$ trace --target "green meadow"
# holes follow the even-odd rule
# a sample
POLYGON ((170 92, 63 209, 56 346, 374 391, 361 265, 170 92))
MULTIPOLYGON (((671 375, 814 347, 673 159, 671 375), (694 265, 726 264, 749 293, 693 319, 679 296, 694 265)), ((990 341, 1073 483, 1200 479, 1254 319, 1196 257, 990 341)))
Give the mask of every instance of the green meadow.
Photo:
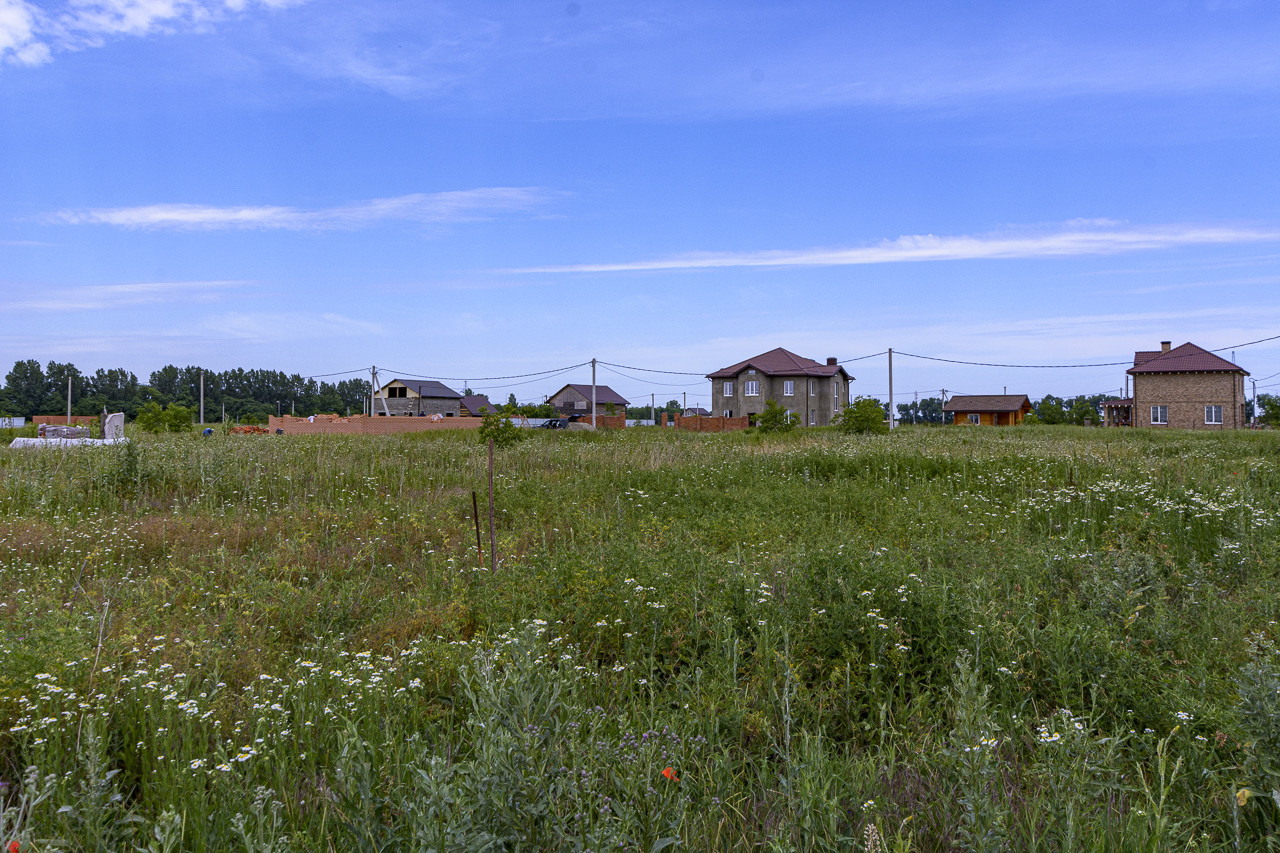
POLYGON ((537 435, 495 454, 496 571, 489 552, 487 451, 470 432, 396 438, 139 435, 126 447, 0 453, 0 842, 33 851, 885 851, 1268 850, 1280 845, 1280 437, 1273 433, 1202 433, 1027 427, 1012 429, 918 428, 862 438, 825 430, 704 435, 650 429, 537 435))

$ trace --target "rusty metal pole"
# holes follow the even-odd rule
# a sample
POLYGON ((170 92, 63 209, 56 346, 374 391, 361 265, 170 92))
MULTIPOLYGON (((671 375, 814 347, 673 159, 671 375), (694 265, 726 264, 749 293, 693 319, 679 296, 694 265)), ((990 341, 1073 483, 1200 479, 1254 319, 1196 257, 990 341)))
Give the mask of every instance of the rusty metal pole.
POLYGON ((483 554, 481 542, 481 536, 478 513, 478 503, 476 491, 474 489, 472 494, 473 500, 473 518, 475 529, 477 547, 478 561, 479 566, 483 566, 483 554))
POLYGON ((494 491, 493 480, 494 458, 494 441, 491 437, 488 442, 489 458, 488 478, 489 486, 489 526, 491 545, 490 563, 492 573, 496 574, 497 563, 496 548, 496 534, 494 516, 494 491))

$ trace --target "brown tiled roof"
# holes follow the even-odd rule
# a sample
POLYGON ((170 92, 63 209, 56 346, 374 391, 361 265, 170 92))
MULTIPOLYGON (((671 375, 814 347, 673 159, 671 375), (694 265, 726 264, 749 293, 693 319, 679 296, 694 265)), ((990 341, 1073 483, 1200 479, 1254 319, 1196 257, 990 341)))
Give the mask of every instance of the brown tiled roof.
POLYGON ((1132 374, 1202 372, 1238 372, 1248 376, 1248 372, 1231 362, 1192 343, 1188 342, 1165 353, 1157 353, 1151 358, 1138 361, 1139 356, 1148 355, 1144 352, 1135 353, 1135 366, 1125 372, 1132 374))
MULTIPOLYGON (((609 403, 624 406, 629 405, 628 401, 608 386, 596 384, 596 400, 597 406, 603 406, 609 403)), ((588 384, 576 384, 570 383, 551 396, 554 397, 567 388, 575 390, 589 401, 591 400, 591 392, 592 386, 588 384)))
POLYGON ((943 412, 1012 412, 1021 410, 1025 406, 1030 406, 1029 398, 1025 395, 958 395, 951 398, 943 407, 943 412))
POLYGON ((1100 404, 1104 407, 1117 407, 1130 406, 1134 403, 1132 398, 1124 398, 1122 399, 1117 399, 1105 400, 1100 404))
POLYGON ((1161 355, 1162 351, 1156 350, 1158 351, 1139 351, 1135 352, 1134 361, 1134 367, 1138 366, 1143 363, 1161 355))
POLYGON ((473 415, 480 415, 482 407, 486 409, 490 412, 497 412, 498 410, 490 401, 486 395, 463 395, 460 401, 461 406, 473 415))
POLYGON ((731 378, 748 368, 754 368, 764 375, 775 376, 792 376, 796 375, 828 377, 843 372, 849 379, 853 378, 839 365, 827 365, 796 354, 780 347, 775 349, 706 375, 708 379, 731 378))

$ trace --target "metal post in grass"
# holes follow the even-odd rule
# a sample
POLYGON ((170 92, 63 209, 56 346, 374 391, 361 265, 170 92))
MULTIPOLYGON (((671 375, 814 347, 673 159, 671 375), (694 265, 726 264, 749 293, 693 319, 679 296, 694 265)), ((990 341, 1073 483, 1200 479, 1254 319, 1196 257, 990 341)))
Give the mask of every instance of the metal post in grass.
POLYGON ((489 497, 489 505, 488 510, 491 547, 490 560, 492 573, 496 574, 497 563, 496 550, 496 535, 494 517, 494 491, 493 480, 494 458, 494 440, 491 436, 488 441, 489 460, 488 471, 489 497))
POLYGON ((474 489, 472 493, 473 501, 473 519, 475 530, 477 547, 478 561, 479 565, 483 566, 483 554, 481 542, 481 536, 478 513, 478 503, 476 491, 474 489))

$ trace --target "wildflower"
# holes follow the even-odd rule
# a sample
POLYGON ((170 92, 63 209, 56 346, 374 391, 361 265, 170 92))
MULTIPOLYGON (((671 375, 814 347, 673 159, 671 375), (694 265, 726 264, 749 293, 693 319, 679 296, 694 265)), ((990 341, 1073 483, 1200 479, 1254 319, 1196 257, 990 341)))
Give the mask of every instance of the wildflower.
POLYGON ((669 780, 678 782, 679 778, 676 774, 672 767, 668 766, 662 771, 662 775, 669 780))
POLYGON ((7 847, 7 853, 19 853, 20 848, 20 844, 18 840, 12 840, 7 847))

